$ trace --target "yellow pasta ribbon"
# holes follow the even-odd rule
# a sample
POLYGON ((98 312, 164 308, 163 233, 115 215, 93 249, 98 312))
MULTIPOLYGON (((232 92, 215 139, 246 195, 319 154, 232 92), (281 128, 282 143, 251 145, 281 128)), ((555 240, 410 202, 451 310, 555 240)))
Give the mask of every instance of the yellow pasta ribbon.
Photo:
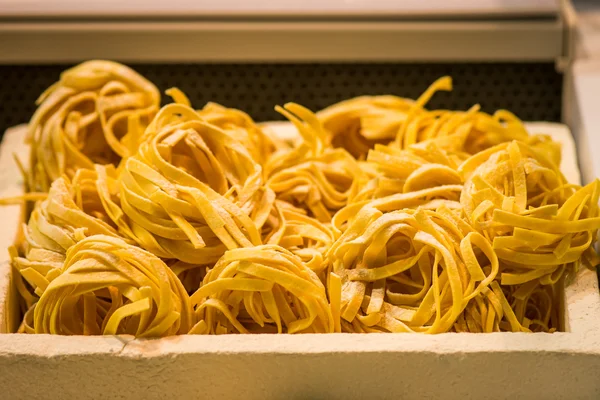
POLYGON ((50 282, 58 273, 64 261, 67 250, 88 236, 97 235, 119 236, 103 208, 100 198, 95 186, 96 175, 92 170, 78 170, 72 182, 65 176, 54 181, 46 198, 36 204, 27 224, 23 227, 24 239, 18 246, 10 249, 12 265, 30 286, 31 290, 23 285, 17 285, 17 289, 26 300, 27 308, 31 307, 50 282))
POLYGON ((267 163, 267 186, 275 192, 278 199, 286 201, 304 209, 312 216, 322 222, 329 222, 335 212, 346 205, 351 194, 355 191, 362 174, 361 170, 355 159, 343 149, 328 149, 323 126, 312 112, 302 107, 292 103, 279 110, 295 124, 303 141, 292 151, 276 153, 267 163))
POLYGON ((262 186, 262 170, 242 144, 228 132, 204 121, 194 110, 181 104, 171 104, 163 107, 147 130, 138 153, 125 161, 119 175, 120 203, 114 210, 113 218, 120 223, 123 234, 160 257, 177 259, 188 263, 208 265, 213 263, 228 249, 261 244, 260 230, 267 218, 275 198, 268 189, 262 186))
POLYGON ((207 274, 202 285, 190 298, 196 314, 197 322, 191 332, 208 334, 229 333, 257 333, 261 332, 286 333, 321 333, 334 332, 336 327, 331 308, 327 299, 325 287, 314 272, 303 264, 300 258, 288 251, 276 245, 264 245, 250 248, 228 250, 207 274))
POLYGON ((23 318, 18 332, 72 335, 129 334, 142 338, 184 334, 284 333, 334 333, 552 332, 563 329, 564 287, 581 266, 594 268, 600 261, 594 247, 600 225, 600 180, 581 187, 560 173, 561 146, 544 134, 530 135, 517 117, 504 109, 488 115, 477 104, 466 110, 437 110, 425 108, 436 92, 452 90, 452 79, 442 76, 415 100, 392 96, 361 96, 315 112, 291 102, 275 109, 288 119, 297 137, 281 140, 244 112, 211 103, 196 111, 187 96, 175 87, 165 91, 175 102, 158 109, 160 98, 155 86, 126 67, 105 61, 90 61, 67 71, 41 96, 29 130, 31 153, 29 172, 20 165, 27 182, 24 196, 0 200, 1 204, 28 202, 23 233, 9 250, 23 318))
POLYGON ((180 282, 171 270, 158 258, 143 250, 128 244, 121 239, 102 235, 93 235, 79 242, 69 249, 59 275, 52 280, 43 292, 33 311, 33 328, 35 332, 67 335, 130 334, 139 337, 159 337, 187 333, 193 324, 193 316, 189 298, 180 282))
POLYGON ((249 115, 239 110, 225 107, 215 103, 209 102, 197 113, 208 122, 219 127, 228 132, 243 144, 244 147, 249 151, 256 163, 263 164, 277 148, 273 140, 260 126, 255 123, 249 115))
POLYGON ((85 62, 62 73, 59 81, 42 94, 37 101, 38 107, 30 121, 27 141, 31 146, 27 184, 30 191, 48 191, 51 182, 65 174, 71 179, 80 168, 93 169, 93 163, 117 165, 120 160, 134 154, 145 129, 158 110, 160 101, 159 92, 153 84, 126 66, 111 61, 95 60, 85 62))

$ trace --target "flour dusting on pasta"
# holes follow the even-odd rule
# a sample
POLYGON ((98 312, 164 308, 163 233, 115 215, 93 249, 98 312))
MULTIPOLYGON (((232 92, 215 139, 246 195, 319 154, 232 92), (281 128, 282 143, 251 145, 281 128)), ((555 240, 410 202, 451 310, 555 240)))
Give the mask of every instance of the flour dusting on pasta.
POLYGON ((562 329, 563 288, 581 267, 595 268, 600 262, 594 248, 600 226, 600 180, 582 187, 561 175, 561 146, 546 135, 531 135, 517 117, 504 109, 488 115, 477 104, 467 110, 432 110, 425 107, 438 90, 452 91, 452 79, 442 76, 416 100, 389 95, 356 97, 315 112, 293 102, 275 108, 295 130, 294 138, 282 139, 241 111, 210 102, 198 110, 177 87, 166 91, 173 101, 159 109, 160 94, 153 84, 129 68, 110 61, 89 61, 64 72, 59 81, 41 96, 29 126, 30 160, 19 163, 26 182, 24 196, 1 201, 26 203, 21 239, 9 249, 23 317, 19 332, 70 335, 128 335, 154 337, 184 334, 435 332, 553 332, 562 329))

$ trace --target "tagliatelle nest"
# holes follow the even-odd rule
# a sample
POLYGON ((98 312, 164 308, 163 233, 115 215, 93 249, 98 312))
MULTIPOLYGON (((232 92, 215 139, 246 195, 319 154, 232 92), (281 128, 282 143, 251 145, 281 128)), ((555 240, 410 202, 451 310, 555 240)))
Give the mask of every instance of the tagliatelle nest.
POLYGON ((362 177, 363 183, 350 200, 351 203, 380 198, 400 193, 407 193, 449 185, 461 185, 463 181, 462 177, 458 174, 457 169, 461 162, 455 155, 440 148, 434 139, 412 146, 408 149, 401 150, 391 145, 376 145, 374 149, 369 151, 366 161, 361 163, 361 167, 365 172, 366 178, 362 177))
POLYGON ((452 80, 448 77, 443 77, 435 81, 416 101, 392 96, 364 96, 341 102, 322 110, 317 114, 324 127, 330 132, 329 140, 333 146, 344 148, 359 160, 363 160, 374 146, 391 144, 400 149, 406 149, 418 143, 432 142, 441 149, 450 151, 464 160, 469 156, 492 146, 513 140, 526 141, 544 148, 557 165, 560 161, 560 147, 544 135, 529 136, 522 122, 513 114, 506 110, 499 110, 493 116, 479 110, 481 106, 475 105, 467 111, 435 110, 428 110, 424 108, 435 93, 440 90, 447 91, 452 90, 452 80))
POLYGON ((30 308, 60 269, 65 259, 66 252, 74 245, 88 236, 99 235, 118 236, 117 232, 104 211, 96 186, 96 174, 93 170, 77 170, 72 182, 65 176, 54 181, 46 198, 38 203, 32 212, 27 225, 23 227, 24 241, 17 247, 9 248, 13 266, 19 273, 15 277, 15 286, 24 300, 26 309, 30 308), (28 286, 24 284, 23 279, 27 282, 28 286))
POLYGON ((486 319, 480 319, 473 324, 480 332, 497 330, 505 317, 513 330, 522 330, 499 287, 492 284, 492 291, 488 289, 498 273, 498 260, 489 242, 465 225, 455 226, 455 217, 449 209, 441 207, 439 211, 409 210, 384 213, 369 207, 364 207, 341 237, 332 247, 330 254, 333 270, 342 280, 341 308, 344 330, 352 332, 378 331, 439 333, 450 331, 469 303, 481 303, 486 319), (481 263, 474 254, 482 252, 481 263))
POLYGON ((271 205, 275 198, 270 191, 262 186, 262 170, 241 143, 225 131, 204 121, 193 109, 180 104, 172 104, 163 108, 149 127, 137 154, 125 160, 119 177, 121 214, 112 216, 123 234, 160 257, 178 259, 185 262, 205 265, 213 263, 228 249, 261 244, 260 229, 269 214, 271 205))
POLYGON ((224 255, 207 274, 200 289, 191 296, 192 305, 196 308, 197 323, 190 333, 250 333, 254 332, 289 333, 304 332, 318 333, 335 332, 336 324, 326 294, 325 288, 315 273, 305 266, 300 259, 281 247, 267 245, 252 248, 229 250, 224 255))
POLYGON ((317 113, 318 118, 331 135, 330 142, 336 147, 340 147, 345 149, 358 159, 364 158, 368 151, 376 144, 388 143, 394 139, 398 130, 406 119, 414 100, 391 96, 362 96, 335 104, 317 113))
POLYGON ((566 181, 560 170, 560 145, 544 135, 529 135, 519 118, 504 109, 488 115, 476 105, 466 111, 425 109, 437 90, 451 90, 451 78, 441 77, 415 101, 393 96, 358 97, 315 113, 293 102, 275 109, 289 119, 297 137, 284 140, 269 136, 269 126, 257 124, 244 112, 211 103, 195 111, 186 95, 174 87, 166 92, 175 100, 155 114, 158 95, 152 85, 128 69, 113 63, 91 62, 66 72, 32 118, 32 169, 27 174, 29 192, 20 199, 3 199, 3 204, 18 200, 37 201, 24 229, 23 240, 10 249, 16 287, 23 303, 21 332, 65 334, 129 334, 146 337, 186 334, 379 332, 552 332, 562 329, 563 288, 581 266, 594 268, 600 261, 593 248, 600 225, 600 180, 583 187, 566 181))
POLYGON ((263 164, 275 150, 276 148, 273 138, 270 137, 247 114, 239 110, 224 107, 215 103, 209 103, 202 109, 197 112, 204 120, 221 128, 230 133, 243 144, 253 157, 257 163, 263 164))
POLYGON ((159 108, 160 96, 156 87, 143 77, 127 67, 117 63, 106 61, 87 61, 62 73, 60 80, 41 95, 37 102, 39 106, 30 122, 27 140, 31 146, 27 184, 30 191, 47 191, 51 182, 65 174, 72 178, 78 169, 93 169, 94 163, 105 164, 118 164, 119 160, 135 153, 144 130, 159 108))
POLYGON ((596 264, 589 245, 594 241, 600 219, 598 215, 598 202, 600 187, 597 180, 583 188, 568 184, 556 166, 542 153, 524 144, 514 142, 498 146, 474 157, 461 166, 460 171, 469 177, 461 196, 461 201, 469 222, 492 242, 499 259, 512 269, 520 270, 523 274, 503 273, 502 284, 516 284, 539 278, 546 284, 558 279, 565 267, 575 267, 574 263, 584 262, 596 264), (550 278, 559 268, 562 272, 550 278))
POLYGON ((296 104, 291 103, 278 110, 294 124, 301 136, 302 140, 294 150, 275 153, 266 165, 267 186, 274 191, 279 199, 286 201, 304 209, 312 216, 322 222, 329 222, 335 212, 345 206, 362 175, 362 171, 354 158, 343 149, 332 149, 327 146, 327 134, 322 125, 312 112, 296 104))
POLYGON ((39 333, 92 335, 97 334, 131 334, 140 337, 157 337, 185 333, 190 329, 192 320, 189 298, 182 285, 173 273, 162 261, 146 251, 127 244, 123 240, 97 234, 85 239, 70 248, 60 272, 47 286, 33 309, 33 326, 29 325, 27 316, 24 330, 39 333))
POLYGON ((306 215, 305 211, 297 208, 284 201, 277 200, 272 213, 267 222, 263 240, 267 244, 278 245, 298 256, 307 267, 322 277, 327 267, 325 256, 334 240, 334 233, 330 225, 322 223, 317 220, 306 215))

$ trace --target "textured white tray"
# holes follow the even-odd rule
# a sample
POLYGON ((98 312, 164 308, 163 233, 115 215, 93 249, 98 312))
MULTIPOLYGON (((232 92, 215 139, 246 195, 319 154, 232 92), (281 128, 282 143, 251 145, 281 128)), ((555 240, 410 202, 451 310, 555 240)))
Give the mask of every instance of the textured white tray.
MULTIPOLYGON (((0 334, 0 397, 4 399, 155 399, 175 398, 182 399, 376 399, 392 398, 415 399, 438 398, 452 399, 555 398, 583 399, 600 398, 600 298, 596 273, 583 269, 565 292, 567 332, 551 334, 498 333, 490 334, 443 334, 433 336, 402 334, 357 335, 353 334, 188 336, 173 337, 157 340, 136 340, 131 337, 63 337, 44 335, 0 334)), ((6 331, 5 316, 9 292, 9 268, 5 248, 12 242, 17 231, 19 206, 0 208, 0 252, 0 313, 1 331, 6 331)), ((23 127, 8 130, 0 149, 0 197, 18 194, 21 190, 18 172, 12 160, 12 152, 27 152, 22 143, 23 127)), ((573 141, 567 128, 561 124, 530 123, 530 131, 550 134, 563 144, 563 161, 561 168, 571 182, 580 181, 573 141)), ((289 125, 274 124, 270 127, 284 136, 290 135, 289 125)))

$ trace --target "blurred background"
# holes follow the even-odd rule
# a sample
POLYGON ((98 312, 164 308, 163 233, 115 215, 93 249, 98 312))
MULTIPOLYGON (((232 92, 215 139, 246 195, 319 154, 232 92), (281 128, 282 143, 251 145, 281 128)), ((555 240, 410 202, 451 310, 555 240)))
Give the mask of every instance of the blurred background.
POLYGON ((481 0, 441 1, 344 0, 262 1, 246 2, 237 0, 205 1, 106 0, 99 2, 72 0, 0 0, 0 132, 13 125, 27 122, 35 108, 35 98, 58 78, 61 71, 86 59, 102 58, 125 62, 155 83, 163 90, 175 85, 188 94, 194 106, 200 109, 208 100, 244 110, 258 121, 281 118, 272 107, 293 100, 316 110, 343 99, 364 94, 392 94, 415 98, 434 80, 443 75, 452 75, 455 88, 453 92, 436 94, 430 106, 465 109, 478 102, 488 113, 500 108, 511 109, 523 120, 565 122, 572 127, 576 140, 600 122, 580 99, 596 85, 600 88, 600 68, 594 67, 600 56, 600 0, 481 0))
POLYGON ((478 101, 486 112, 508 107, 525 120, 561 121, 563 70, 557 66, 565 56, 566 24, 560 0, 488 0, 436 1, 345 0, 263 1, 245 2, 237 0, 207 1, 148 1, 0 0, 0 101, 4 106, 0 114, 0 132, 15 124, 26 122, 33 111, 36 96, 58 79, 59 72, 84 59, 103 58, 126 62, 163 89, 176 85, 186 92, 198 108, 210 101, 242 109, 258 120, 279 119, 272 106, 293 100, 317 110, 337 101, 362 94, 393 94, 415 98, 434 80, 443 75, 452 75, 455 83, 454 93, 436 95, 430 106, 466 109, 478 101))

